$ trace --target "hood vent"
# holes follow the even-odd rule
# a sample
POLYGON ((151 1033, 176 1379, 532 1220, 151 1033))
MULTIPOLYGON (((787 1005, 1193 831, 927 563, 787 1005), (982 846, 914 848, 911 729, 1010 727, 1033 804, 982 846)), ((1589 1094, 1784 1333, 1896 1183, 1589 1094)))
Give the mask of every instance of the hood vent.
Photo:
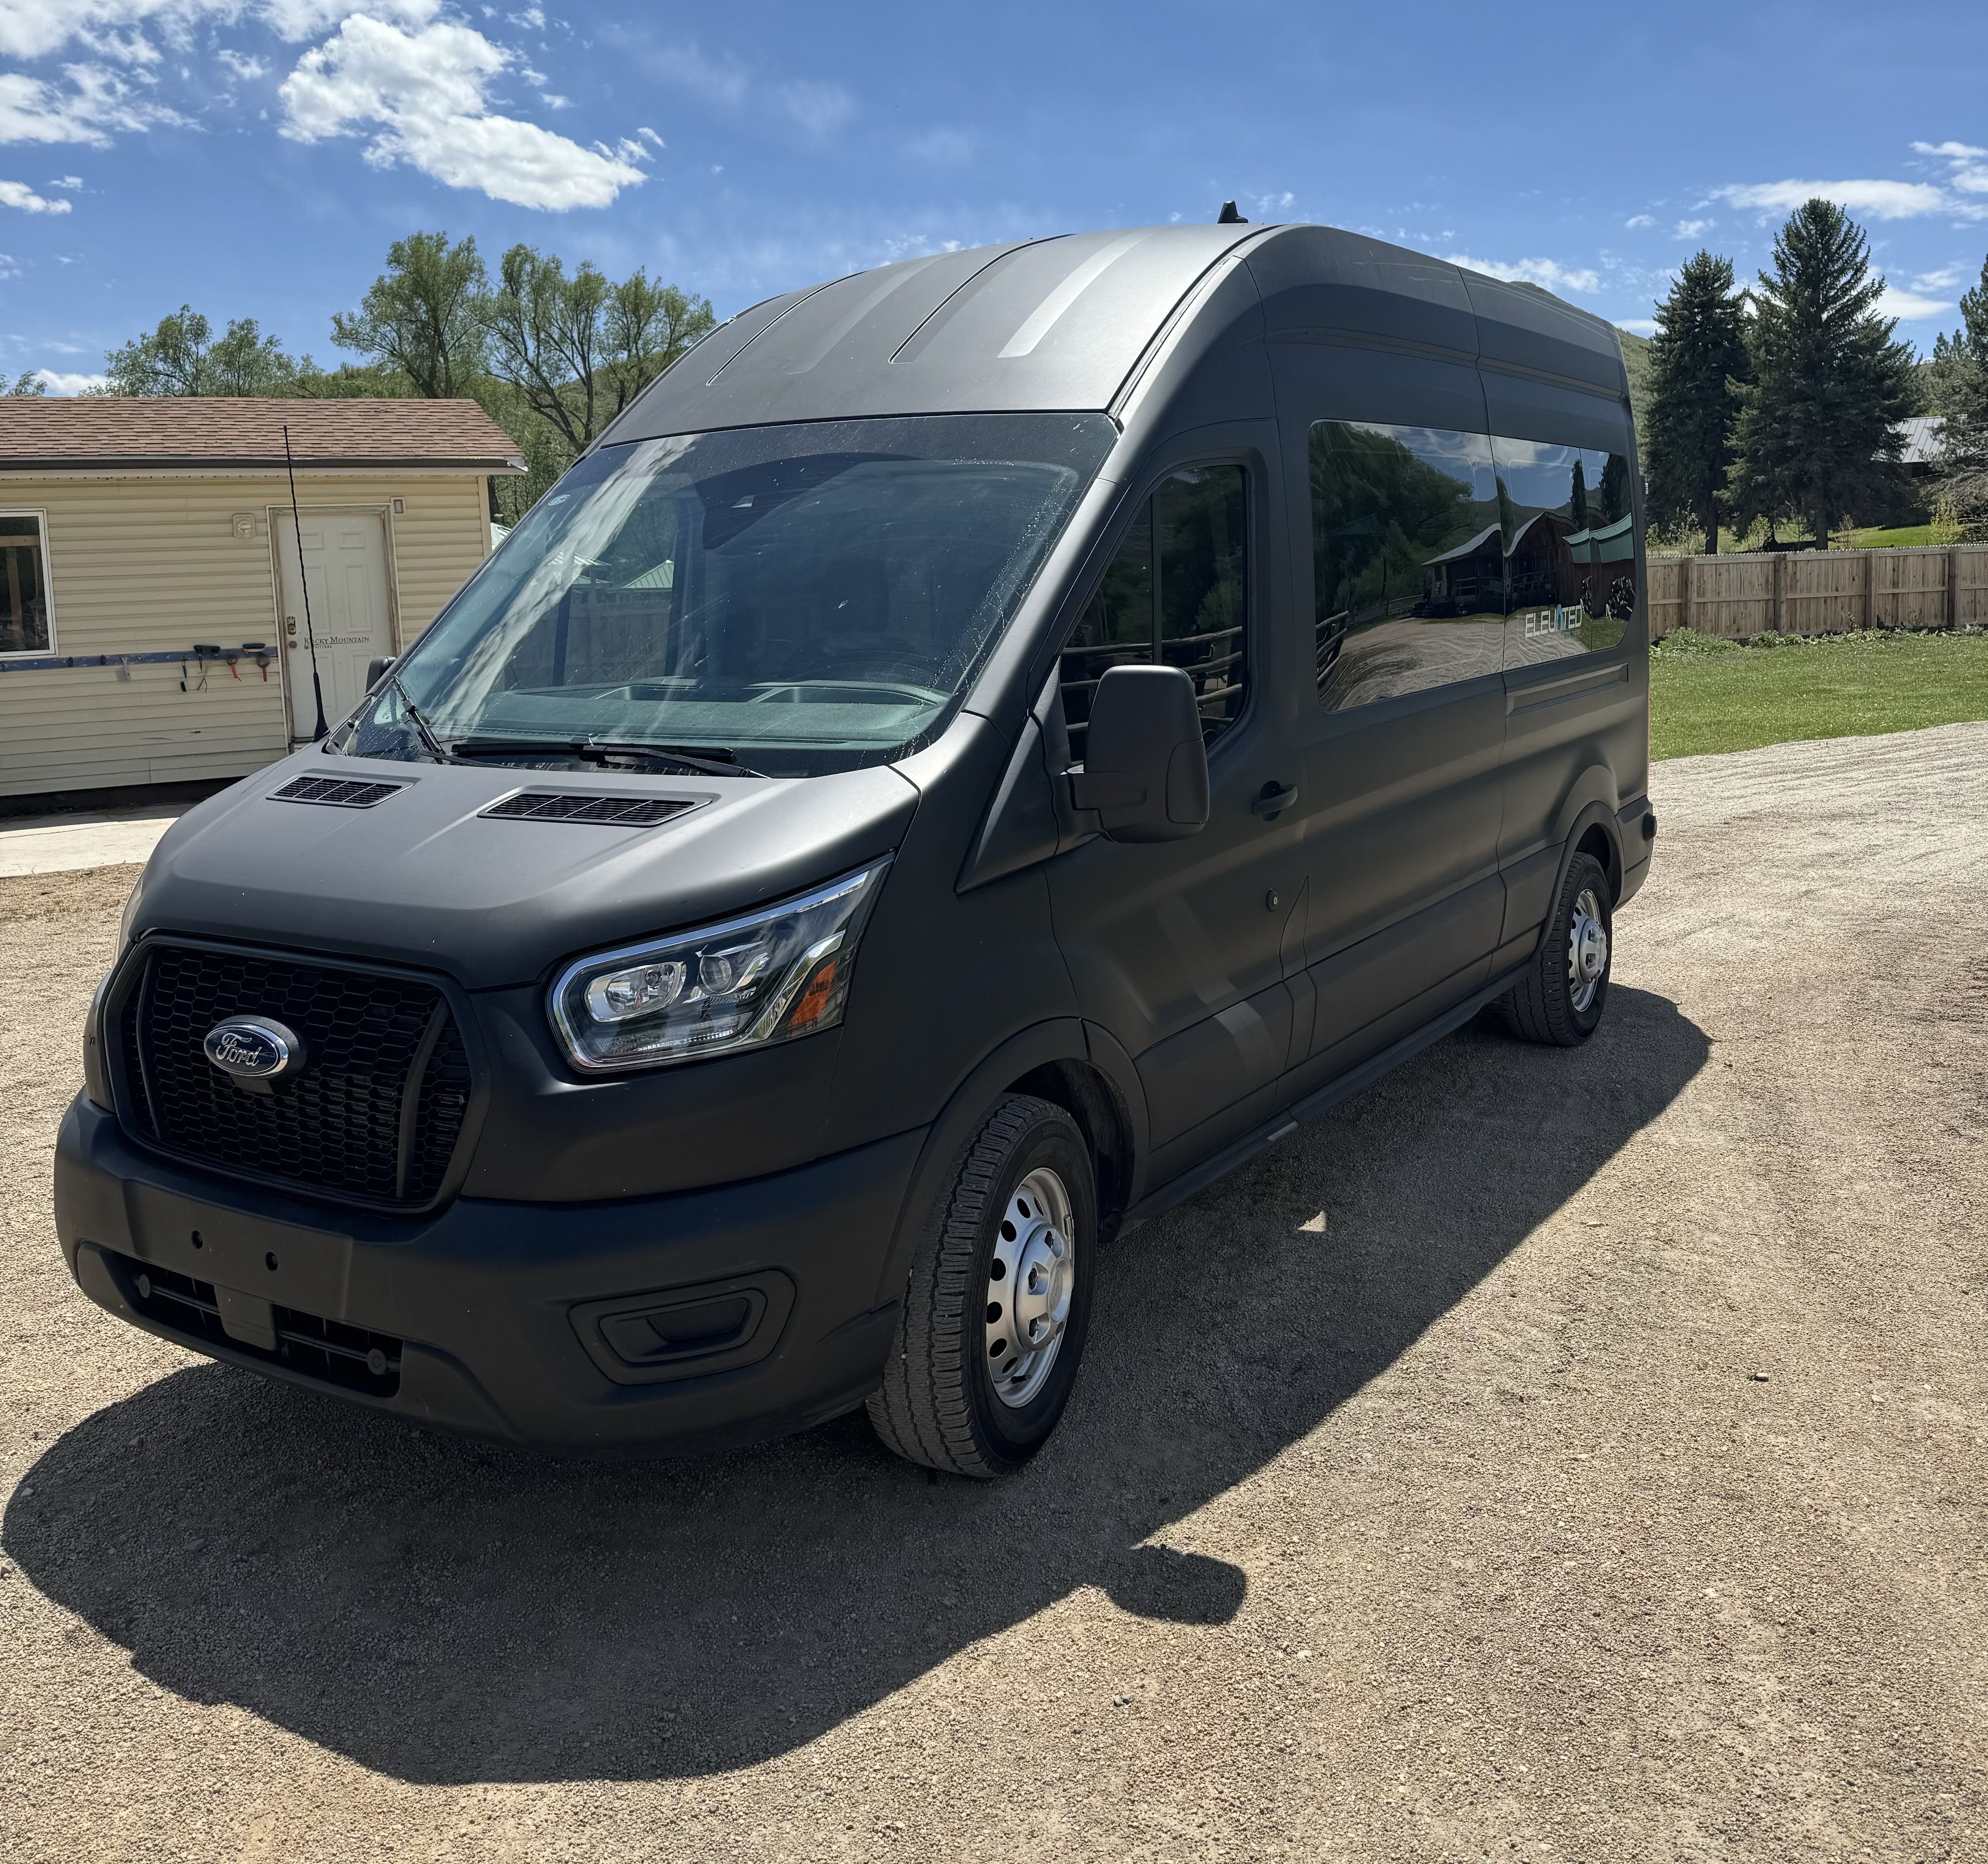
POLYGON ((269 794, 269 800, 353 808, 373 807, 406 786, 403 784, 309 776, 296 778, 269 794))
POLYGON ((489 817, 581 823, 620 827, 645 827, 656 824, 698 806, 692 800, 675 798, 605 797, 565 793, 524 793, 512 796, 480 812, 489 817))

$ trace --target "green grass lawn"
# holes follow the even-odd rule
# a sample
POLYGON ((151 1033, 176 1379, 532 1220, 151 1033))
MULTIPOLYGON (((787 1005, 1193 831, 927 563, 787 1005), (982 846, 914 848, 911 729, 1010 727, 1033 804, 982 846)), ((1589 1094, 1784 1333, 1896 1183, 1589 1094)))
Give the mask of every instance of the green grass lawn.
POLYGON ((1963 634, 1865 633, 1745 648, 1703 637, 1667 637, 1652 652, 1652 749, 1654 759, 1736 750, 1796 740, 1886 733, 1988 717, 1988 631, 1963 634))
POLYGON ((1832 547, 1868 549, 1902 547, 1929 547, 1952 543, 1952 536, 1941 533, 1936 526, 1929 523, 1914 526, 1888 529, 1868 529, 1848 533, 1838 533, 1832 547))

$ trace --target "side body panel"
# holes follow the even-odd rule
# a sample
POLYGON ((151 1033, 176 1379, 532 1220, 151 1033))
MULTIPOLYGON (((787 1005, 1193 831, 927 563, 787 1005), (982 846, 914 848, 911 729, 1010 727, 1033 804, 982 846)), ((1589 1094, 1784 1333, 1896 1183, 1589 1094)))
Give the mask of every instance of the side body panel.
MULTIPOLYGON (((1308 891, 1302 942, 1312 1009, 1310 1036, 1294 1058, 1332 1057, 1304 1071, 1307 1085, 1385 1044, 1390 1012, 1427 998, 1432 1014, 1482 983, 1504 914, 1496 859, 1499 812, 1496 773, 1505 732, 1505 691, 1496 674, 1331 712, 1320 704, 1310 653, 1294 673, 1303 759, 1308 891), (1354 1040, 1371 1026, 1371 1043, 1354 1040)), ((1314 624, 1308 438, 1313 422, 1340 419, 1482 431, 1484 411, 1476 370, 1447 360, 1304 339, 1274 343, 1288 500, 1294 515, 1289 543, 1293 629, 1308 645, 1314 624)))
MULTIPOLYGON (((1620 644, 1611 651, 1530 665, 1507 665, 1503 676, 1508 719, 1501 782, 1503 807, 1499 853, 1509 884, 1503 944, 1528 950, 1551 905, 1567 840, 1584 809, 1604 805, 1613 832, 1615 813, 1647 790, 1648 679, 1646 577, 1633 434, 1625 402, 1486 367, 1483 374, 1493 432, 1512 438, 1602 450, 1627 458, 1635 499, 1635 613, 1620 644)), ((1633 854, 1643 854, 1639 831, 1633 854)))

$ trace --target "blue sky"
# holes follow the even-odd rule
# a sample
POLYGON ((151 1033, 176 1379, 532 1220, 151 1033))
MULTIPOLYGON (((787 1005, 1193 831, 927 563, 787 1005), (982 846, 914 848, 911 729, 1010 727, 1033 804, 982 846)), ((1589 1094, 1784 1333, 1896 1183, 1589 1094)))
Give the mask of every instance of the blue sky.
POLYGON ((914 5, 462 4, 461 0, 0 0, 0 368, 45 370, 62 389, 100 370, 103 353, 187 302, 215 320, 252 315, 289 347, 330 364, 330 313, 355 306, 394 238, 418 228, 473 234, 489 258, 522 239, 620 274, 641 265, 732 312, 776 291, 940 248, 1090 227, 1210 218, 1232 196, 1253 220, 1322 220, 1540 283, 1633 328, 1643 328, 1673 266, 1703 243, 1753 274, 1787 211, 1813 191, 1839 199, 1867 227, 1904 334, 1927 349, 1988 253, 1988 9, 1840 5, 1471 7, 1442 3, 914 5))

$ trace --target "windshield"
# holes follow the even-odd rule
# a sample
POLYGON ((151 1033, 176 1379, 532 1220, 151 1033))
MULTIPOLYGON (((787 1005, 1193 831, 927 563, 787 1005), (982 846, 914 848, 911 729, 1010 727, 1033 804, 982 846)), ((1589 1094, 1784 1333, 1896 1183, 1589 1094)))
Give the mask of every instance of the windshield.
POLYGON ((531 512, 333 742, 333 749, 371 757, 659 764, 641 747, 656 746, 771 775, 810 775, 890 760, 914 748, 948 718, 973 670, 1011 614, 1117 435, 1102 414, 925 417, 732 430, 603 448, 577 464, 531 512))

